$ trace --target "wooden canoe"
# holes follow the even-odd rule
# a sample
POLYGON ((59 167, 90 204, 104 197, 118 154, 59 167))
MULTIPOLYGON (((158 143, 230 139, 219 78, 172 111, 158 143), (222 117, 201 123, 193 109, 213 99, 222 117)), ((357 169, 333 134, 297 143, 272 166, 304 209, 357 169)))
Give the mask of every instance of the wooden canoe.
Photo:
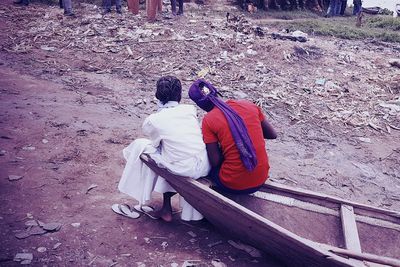
POLYGON ((258 192, 251 195, 223 195, 197 180, 177 175, 160 166, 148 155, 142 155, 141 160, 156 173, 166 179, 187 201, 207 218, 210 222, 223 231, 276 257, 289 266, 400 266, 400 213, 357 203, 326 195, 269 182, 258 192))

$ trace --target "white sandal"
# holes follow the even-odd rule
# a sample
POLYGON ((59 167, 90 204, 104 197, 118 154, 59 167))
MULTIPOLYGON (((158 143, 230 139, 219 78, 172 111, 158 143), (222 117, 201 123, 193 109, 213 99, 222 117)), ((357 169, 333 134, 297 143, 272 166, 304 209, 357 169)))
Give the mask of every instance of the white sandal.
POLYGON ((140 213, 133 211, 132 212, 129 206, 130 205, 124 204, 113 204, 112 207, 111 207, 114 212, 118 214, 129 218, 136 219, 140 217, 140 213))

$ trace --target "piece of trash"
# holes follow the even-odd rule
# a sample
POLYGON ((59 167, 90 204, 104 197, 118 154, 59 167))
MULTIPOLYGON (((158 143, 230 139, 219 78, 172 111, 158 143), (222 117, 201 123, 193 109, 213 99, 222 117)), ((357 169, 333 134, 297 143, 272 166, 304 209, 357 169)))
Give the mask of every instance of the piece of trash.
POLYGON ((25 264, 30 264, 33 259, 33 254, 31 253, 17 253, 14 258, 13 260, 17 262, 19 262, 24 265, 25 264))
POLYGON ((227 265, 218 259, 214 260, 212 260, 211 263, 212 266, 217 267, 227 267, 227 265))
POLYGON ((61 223, 46 223, 42 225, 43 229, 50 232, 54 232, 60 230, 62 225, 61 223))
POLYGON ((36 220, 29 220, 25 222, 25 225, 28 226, 40 226, 39 222, 36 220))
POLYGON ((55 47, 51 47, 44 45, 43 44, 40 48, 45 51, 51 51, 51 52, 56 50, 56 48, 55 47))
POLYGON ((223 243, 223 241, 219 240, 219 241, 212 243, 208 244, 207 246, 211 248, 218 245, 223 243))
POLYGON ((19 239, 23 239, 33 235, 42 235, 48 232, 41 227, 39 226, 31 226, 31 227, 23 231, 16 234, 15 233, 15 237, 19 239))
POLYGON ((203 78, 209 73, 210 69, 211 68, 207 67, 203 69, 198 72, 197 75, 198 77, 203 78))
POLYGON ((42 143, 45 144, 47 144, 49 141, 46 139, 42 139, 42 143))
POLYGON ((191 237, 197 237, 197 236, 194 232, 190 231, 186 233, 188 233, 191 237))
POLYGON ((71 223, 71 227, 72 226, 76 228, 80 227, 80 223, 71 223))
POLYGON ((368 143, 372 143, 370 138, 359 137, 358 139, 363 142, 368 143))
POLYGON ((326 82, 326 79, 322 78, 318 79, 316 79, 315 82, 316 85, 324 86, 326 82))
POLYGON ((129 257, 132 255, 129 253, 124 253, 126 254, 122 254, 119 256, 125 257, 129 257))
POLYGON ((23 149, 21 150, 32 151, 36 149, 34 146, 28 145, 21 148, 23 149))
POLYGON ((17 175, 9 175, 8 178, 9 181, 14 181, 19 180, 23 178, 23 176, 17 175))
POLYGON ((162 247, 164 251, 168 245, 169 244, 165 241, 161 243, 161 247, 162 247))
POLYGON ((180 265, 177 263, 173 262, 172 264, 171 262, 171 267, 177 267, 180 265))
POLYGON ((147 244, 150 243, 150 238, 146 237, 144 237, 144 239, 147 244))
POLYGON ((400 59, 390 59, 389 62, 390 65, 394 67, 400 68, 400 59))
POLYGON ((194 243, 197 241, 195 238, 193 238, 189 240, 189 242, 194 243))
POLYGON ((38 252, 42 253, 47 251, 48 250, 44 247, 38 247, 37 250, 38 252))
POLYGON ((55 250, 59 247, 60 247, 62 243, 59 242, 57 243, 53 246, 54 251, 55 250))
POLYGON ((198 260, 185 260, 183 264, 182 263, 182 267, 191 267, 199 265, 199 263, 202 261, 198 260))
POLYGON ((99 186, 96 184, 91 184, 86 191, 86 194, 88 194, 90 190, 94 189, 95 188, 99 186))
POLYGON ((297 30, 293 32, 292 31, 292 36, 296 37, 300 37, 307 38, 308 36, 308 34, 298 30, 297 30))
POLYGON ((129 55, 132 56, 134 55, 130 47, 130 46, 127 45, 126 48, 129 55))
POLYGON ((252 55, 257 55, 258 53, 258 52, 252 49, 248 49, 246 52, 247 54, 252 55))

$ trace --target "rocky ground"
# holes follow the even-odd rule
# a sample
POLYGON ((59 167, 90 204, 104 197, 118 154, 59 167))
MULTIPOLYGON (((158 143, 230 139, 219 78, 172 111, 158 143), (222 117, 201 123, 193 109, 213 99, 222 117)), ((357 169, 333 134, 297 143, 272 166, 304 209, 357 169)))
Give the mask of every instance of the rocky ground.
MULTIPOLYGON (((125 11, 121 16, 114 13, 101 17, 99 7, 92 4, 75 4, 76 18, 64 17, 58 7, 34 3, 27 7, 17 7, 7 0, 0 7, 0 201, 0 266, 12 266, 21 264, 13 260, 17 253, 32 253, 31 265, 38 266, 276 266, 281 265, 268 256, 254 257, 237 247, 235 238, 224 235, 207 223, 190 224, 180 221, 178 213, 171 224, 153 220, 145 216, 132 220, 113 214, 110 208, 113 203, 132 203, 131 199, 120 194, 116 188, 124 165, 121 150, 134 139, 141 136, 141 121, 155 109, 154 93, 156 80, 163 75, 175 75, 182 80, 184 87, 184 103, 190 103, 186 95, 188 87, 197 77, 204 77, 216 85, 227 98, 246 98, 260 104, 279 134, 279 138, 267 143, 271 164, 271 180, 393 210, 400 210, 400 69, 388 63, 391 58, 400 58, 399 45, 366 40, 354 41, 312 36, 304 43, 272 38, 270 34, 283 31, 270 25, 268 19, 259 20, 241 16, 241 11, 221 1, 202 6, 192 3, 186 4, 186 16, 174 18, 167 11, 155 24, 146 23, 143 9, 136 17, 125 11), (27 227, 38 235, 24 237, 27 227), (46 223, 39 226, 36 220, 46 223)), ((160 196, 155 196, 155 205, 160 204, 160 196)))

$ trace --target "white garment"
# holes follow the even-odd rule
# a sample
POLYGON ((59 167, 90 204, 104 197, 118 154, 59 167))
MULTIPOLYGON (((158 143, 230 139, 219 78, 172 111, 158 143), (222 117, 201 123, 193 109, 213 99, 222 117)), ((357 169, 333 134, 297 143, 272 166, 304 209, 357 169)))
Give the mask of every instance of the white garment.
MULTIPOLYGON (((143 139, 136 140, 124 150, 124 155, 127 154, 127 163, 118 187, 120 191, 133 197, 143 204, 151 198, 151 192, 153 189, 159 193, 172 192, 176 192, 163 178, 159 177, 158 178, 154 188, 155 174, 151 170, 140 161, 139 157, 142 152, 151 153, 151 157, 159 164, 167 168, 172 172, 179 175, 197 178, 207 175, 210 169, 210 167, 197 116, 195 107, 191 105, 179 105, 175 102, 168 102, 163 109, 162 106, 158 112, 150 115, 144 122, 142 128, 144 133, 150 137, 150 140, 143 141, 143 139)), ((181 197, 181 205, 182 209, 181 220, 199 220, 204 217, 192 207, 181 197)))
POLYGON ((123 150, 123 156, 127 162, 123 171, 122 176, 118 185, 119 191, 128 195, 138 200, 139 204, 144 204, 151 199, 151 194, 154 188, 155 183, 157 175, 140 160, 140 155, 143 153, 156 153, 157 149, 151 145, 151 141, 147 139, 141 138, 135 140, 127 147, 123 150))

